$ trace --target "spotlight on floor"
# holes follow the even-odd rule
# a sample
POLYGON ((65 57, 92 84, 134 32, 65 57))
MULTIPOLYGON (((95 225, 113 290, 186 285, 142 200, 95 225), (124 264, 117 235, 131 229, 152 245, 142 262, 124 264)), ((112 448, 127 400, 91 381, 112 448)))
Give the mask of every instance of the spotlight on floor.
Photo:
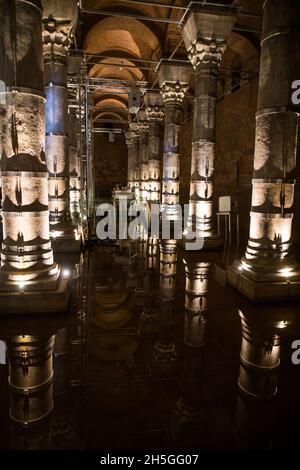
POLYGON ((69 269, 64 269, 62 272, 63 278, 65 279, 69 278, 71 273, 69 269))

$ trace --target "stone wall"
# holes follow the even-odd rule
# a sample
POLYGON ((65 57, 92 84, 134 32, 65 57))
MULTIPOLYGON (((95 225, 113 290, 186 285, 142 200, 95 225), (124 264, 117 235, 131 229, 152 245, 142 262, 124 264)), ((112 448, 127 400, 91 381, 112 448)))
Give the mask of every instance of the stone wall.
POLYGON ((108 134, 95 134, 94 137, 95 161, 95 179, 96 177, 95 189, 96 197, 100 197, 105 195, 109 195, 115 185, 127 184, 127 169, 128 153, 124 135, 115 135, 115 142, 109 142, 108 134))

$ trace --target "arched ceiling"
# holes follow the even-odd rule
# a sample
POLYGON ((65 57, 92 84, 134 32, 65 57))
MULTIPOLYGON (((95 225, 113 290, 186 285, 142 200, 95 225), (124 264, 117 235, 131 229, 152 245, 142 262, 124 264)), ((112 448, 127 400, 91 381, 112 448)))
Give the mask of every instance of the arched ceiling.
MULTIPOLYGON (((118 81, 132 82, 133 86, 138 82, 145 81, 148 77, 148 73, 139 68, 145 59, 154 60, 158 60, 162 55, 162 50, 159 39, 147 25, 140 21, 134 18, 122 17, 105 17, 92 26, 85 37, 84 44, 84 48, 87 54, 91 54, 90 59, 96 63, 89 68, 89 77, 93 78, 110 79, 115 82, 118 81), (142 61, 135 61, 140 58, 142 61), (97 53, 97 57, 92 55, 97 53)), ((119 100, 119 89, 110 88, 107 93, 111 94, 115 92, 114 105, 116 107, 124 108, 124 103, 119 100)), ((101 8, 110 6, 111 2, 101 2, 101 8)), ((107 102, 112 101, 111 96, 107 102)))
MULTIPOLYGON (((93 80, 97 79, 101 81, 101 91, 96 91, 95 102, 97 116, 108 116, 107 109, 113 108, 113 112, 119 114, 120 120, 124 120, 124 112, 128 105, 128 95, 131 82, 134 88, 137 82, 148 82, 151 87, 156 81, 155 66, 161 58, 177 57, 187 59, 186 51, 182 41, 181 28, 177 23, 182 19, 190 2, 186 0, 150 0, 148 5, 146 0, 82 0, 82 18, 83 30, 82 43, 86 54, 88 66, 88 75, 93 80), (115 86, 118 82, 126 83, 125 89, 115 86), (167 5, 165 9, 161 4, 167 5)), ((257 71, 259 67, 259 42, 262 23, 261 18, 263 0, 237 0, 236 4, 239 9, 236 25, 236 30, 232 32, 221 65, 223 69, 257 71)))
POLYGON ((100 60, 99 64, 93 65, 89 72, 89 77, 112 78, 129 81, 141 81, 145 79, 144 75, 140 69, 136 67, 133 62, 125 58, 121 59, 112 57, 100 60))

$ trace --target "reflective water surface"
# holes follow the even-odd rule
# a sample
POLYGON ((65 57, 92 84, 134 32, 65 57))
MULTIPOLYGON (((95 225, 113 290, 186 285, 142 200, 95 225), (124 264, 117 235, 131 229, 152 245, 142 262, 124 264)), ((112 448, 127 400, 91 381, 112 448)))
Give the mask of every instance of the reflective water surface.
POLYGON ((66 257, 58 261, 71 273, 73 298, 68 315, 0 318, 0 449, 138 449, 149 450, 196 449, 296 449, 298 442, 300 411, 299 402, 300 366, 292 363, 292 342, 300 338, 299 307, 298 303, 254 306, 224 282, 221 253, 186 253, 175 240, 161 241, 150 239, 112 245, 92 246, 78 258, 66 257))

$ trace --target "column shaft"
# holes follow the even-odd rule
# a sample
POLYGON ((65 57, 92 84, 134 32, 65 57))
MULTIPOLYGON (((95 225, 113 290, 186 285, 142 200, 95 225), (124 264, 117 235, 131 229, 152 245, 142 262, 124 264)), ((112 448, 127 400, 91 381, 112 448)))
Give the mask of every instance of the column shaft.
POLYGON ((193 133, 190 190, 189 215, 187 230, 194 233, 197 238, 203 238, 205 242, 214 236, 213 191, 213 186, 215 159, 215 149, 216 145, 215 138, 217 90, 217 82, 220 62, 226 46, 226 41, 230 33, 235 20, 235 12, 223 7, 204 6, 200 8, 196 5, 191 11, 182 32, 190 60, 195 70, 195 88, 193 133))
POLYGON ((148 159, 148 139, 149 125, 148 125, 145 111, 141 110, 137 114, 139 134, 140 135, 139 140, 139 166, 140 188, 140 197, 141 201, 148 201, 148 182, 149 178, 148 159))
POLYGON ((2 149, 1 162, 3 241, 1 256, 1 290, 14 290, 16 286, 27 286, 27 290, 35 290, 38 282, 40 288, 52 288, 55 284, 59 273, 58 266, 53 263, 53 256, 49 234, 48 189, 48 176, 44 150, 45 140, 44 130, 45 104, 43 82, 42 42, 41 19, 41 6, 39 1, 17 1, 15 6, 10 2, 0 0, 0 16, 3 20, 0 45, 1 50, 0 79, 5 85, 5 90, 0 92, 0 105, 1 145, 2 149), (46 279, 52 282, 45 284, 46 279))
POLYGON ((162 142, 162 127, 164 116, 163 100, 160 94, 152 92, 147 92, 145 95, 144 100, 146 107, 146 112, 149 124, 148 155, 148 197, 151 202, 160 203, 161 197, 161 164, 162 142))
POLYGON ((164 152, 163 165, 162 198, 161 196, 162 212, 166 220, 179 220, 181 213, 179 203, 180 145, 179 137, 183 111, 183 101, 186 91, 188 90, 191 73, 190 69, 181 66, 162 63, 159 70, 159 81, 161 93, 165 104, 164 152))
POLYGON ((75 110, 71 110, 69 113, 69 180, 70 202, 70 210, 72 219, 74 223, 79 222, 80 215, 81 179, 80 142, 80 123, 75 110))
POLYGON ((300 296, 300 268, 291 255, 292 235, 292 224, 294 208, 294 192, 299 110, 292 104, 292 82, 300 77, 300 58, 297 47, 300 40, 300 4, 295 0, 289 0, 283 3, 278 0, 265 0, 264 5, 264 18, 260 68, 258 103, 256 118, 256 130, 253 179, 252 184, 252 204, 250 216, 250 232, 245 257, 235 263, 229 271, 229 281, 252 300, 269 300, 288 297, 300 296))

